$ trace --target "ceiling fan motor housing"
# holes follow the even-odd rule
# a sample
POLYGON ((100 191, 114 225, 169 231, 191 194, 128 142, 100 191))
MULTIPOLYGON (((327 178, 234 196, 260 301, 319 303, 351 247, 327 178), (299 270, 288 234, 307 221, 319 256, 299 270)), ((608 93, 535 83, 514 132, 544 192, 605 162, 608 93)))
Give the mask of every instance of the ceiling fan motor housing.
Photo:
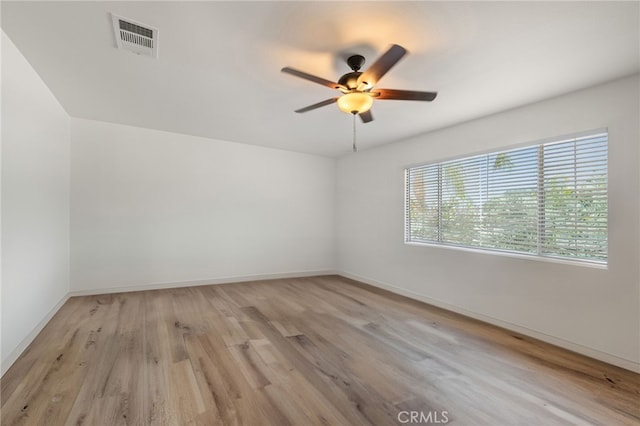
POLYGON ((358 86, 358 77, 363 73, 361 72, 351 72, 346 74, 345 74, 338 80, 338 84, 342 85, 350 89, 356 89, 358 86))
POLYGON ((362 73, 358 71, 361 69, 365 62, 365 58, 361 55, 351 55, 351 56, 347 58, 347 65, 351 68, 353 72, 343 75, 338 81, 338 83, 352 90, 358 88, 358 78, 362 73))

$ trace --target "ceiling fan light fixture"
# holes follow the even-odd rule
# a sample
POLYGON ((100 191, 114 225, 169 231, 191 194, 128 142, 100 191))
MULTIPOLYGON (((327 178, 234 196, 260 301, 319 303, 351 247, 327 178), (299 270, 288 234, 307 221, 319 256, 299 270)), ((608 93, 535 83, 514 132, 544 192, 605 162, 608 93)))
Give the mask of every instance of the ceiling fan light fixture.
POLYGON ((341 111, 352 114, 359 114, 368 111, 371 107, 373 103, 373 98, 369 95, 365 93, 359 92, 352 92, 343 95, 338 98, 337 103, 341 111))

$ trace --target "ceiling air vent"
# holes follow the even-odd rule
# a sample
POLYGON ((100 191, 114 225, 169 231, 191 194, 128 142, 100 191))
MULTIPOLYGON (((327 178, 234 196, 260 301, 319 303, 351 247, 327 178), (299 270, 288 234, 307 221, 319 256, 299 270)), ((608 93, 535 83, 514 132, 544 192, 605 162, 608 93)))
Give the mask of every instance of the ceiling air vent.
POLYGON ((157 58, 158 46, 158 29, 149 26, 135 21, 112 14, 112 18, 116 42, 118 48, 130 51, 137 54, 157 58))

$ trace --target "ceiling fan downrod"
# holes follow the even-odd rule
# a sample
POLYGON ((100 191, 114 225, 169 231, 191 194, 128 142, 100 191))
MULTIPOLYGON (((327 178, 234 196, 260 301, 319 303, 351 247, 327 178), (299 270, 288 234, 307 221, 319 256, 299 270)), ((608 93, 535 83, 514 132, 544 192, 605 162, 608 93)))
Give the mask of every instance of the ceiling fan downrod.
POLYGON ((365 62, 365 60, 364 56, 355 54, 357 55, 352 55, 347 59, 347 63, 350 68, 355 72, 357 72, 361 69, 365 62))

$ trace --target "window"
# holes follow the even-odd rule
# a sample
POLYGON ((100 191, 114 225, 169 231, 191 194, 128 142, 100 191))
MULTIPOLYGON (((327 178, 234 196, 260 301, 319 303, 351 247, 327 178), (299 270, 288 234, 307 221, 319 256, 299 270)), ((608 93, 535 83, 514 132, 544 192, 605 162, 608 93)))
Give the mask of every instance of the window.
POLYGON ((505 251, 541 256, 606 263, 608 254, 607 152, 608 146, 608 134, 604 132, 515 149, 409 168, 406 171, 405 242, 427 243, 505 251))

